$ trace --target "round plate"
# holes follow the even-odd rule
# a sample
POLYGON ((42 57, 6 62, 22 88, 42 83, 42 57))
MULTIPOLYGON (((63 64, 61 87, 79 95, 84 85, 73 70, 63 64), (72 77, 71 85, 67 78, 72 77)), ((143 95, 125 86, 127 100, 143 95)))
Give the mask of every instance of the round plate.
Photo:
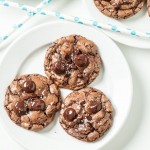
MULTIPOLYGON (((115 25, 119 27, 132 28, 136 30, 139 30, 144 32, 148 31, 146 32, 150 31, 150 19, 148 16, 147 9, 145 5, 136 15, 135 15, 127 19, 123 20, 117 20, 110 17, 105 16, 103 13, 101 13, 95 5, 94 2, 94 0, 83 0, 84 3, 87 7, 89 12, 93 18, 94 19, 98 21, 103 23, 107 23, 115 25)), ((150 48, 150 40, 148 39, 144 39, 136 37, 132 37, 127 35, 114 32, 110 31, 103 30, 103 32, 107 34, 108 36, 117 41, 126 45, 134 47, 143 48, 150 48)))
MULTIPOLYGON (((7 50, 7 52, 0 66, 0 92, 0 118, 7 132, 20 143, 25 147, 30 150, 37 149, 35 150, 48 149, 53 149, 58 150, 63 149, 68 150, 73 149, 71 150, 81 149, 92 150, 90 149, 96 150, 102 147, 115 137, 115 136, 121 129, 126 120, 129 113, 132 100, 132 81, 130 71, 126 61, 124 57, 119 49, 114 42, 101 32, 89 27, 81 25, 65 22, 54 22, 52 23, 44 24, 33 29, 17 39, 7 50), (63 36, 71 35, 69 34, 79 34, 95 42, 97 45, 103 61, 104 67, 103 75, 102 73, 90 86, 100 89, 105 92, 111 101, 114 107, 115 112, 114 115, 114 121, 112 126, 105 136, 96 142, 90 143, 83 142, 76 139, 68 135, 61 127, 59 123, 58 114, 57 114, 53 123, 43 130, 39 132, 32 132, 24 129, 16 125, 10 120, 5 111, 3 105, 7 86, 9 85, 16 75, 20 74, 33 73, 39 73, 44 75, 44 58, 48 44, 63 36)), ((63 98, 72 91, 66 90, 61 90, 63 98)))

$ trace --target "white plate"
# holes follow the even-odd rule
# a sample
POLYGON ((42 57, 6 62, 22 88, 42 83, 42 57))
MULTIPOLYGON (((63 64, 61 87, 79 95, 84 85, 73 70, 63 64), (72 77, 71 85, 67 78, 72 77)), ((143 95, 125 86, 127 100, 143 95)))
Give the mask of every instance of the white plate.
MULTIPOLYGON (((148 16, 146 5, 143 7, 141 11, 140 11, 135 15, 127 19, 123 20, 117 20, 110 17, 105 16, 104 14, 99 11, 95 5, 93 0, 83 0, 84 4, 86 5, 89 12, 93 18, 94 19, 103 23, 108 23, 113 24, 120 27, 120 26, 125 27, 134 28, 132 29, 143 31, 143 32, 150 31, 150 19, 148 16)), ((132 37, 127 35, 122 34, 110 31, 108 31, 104 30, 104 34, 105 33, 113 39, 119 42, 129 46, 143 48, 150 48, 150 40, 148 39, 144 39, 136 37, 132 37)))
MULTIPOLYGON (((80 25, 66 22, 52 22, 54 23, 44 24, 33 29, 28 32, 16 40, 7 50, 7 52, 0 66, 0 100, 0 120, 4 125, 6 131, 14 138, 25 147, 31 150, 52 149, 59 150, 61 149, 68 150, 72 149, 73 150, 79 149, 94 150, 101 148, 116 136, 121 129, 126 120, 129 113, 132 100, 132 81, 130 71, 126 61, 124 57, 118 47, 105 35, 99 31, 95 30, 95 29, 80 25), (104 71, 101 78, 100 76, 93 82, 91 86, 98 88, 105 92, 111 101, 113 105, 115 110, 114 117, 114 122, 111 128, 105 136, 98 141, 93 143, 86 143, 78 140, 66 134, 59 124, 57 115, 54 122, 42 131, 38 132, 34 132, 28 131, 22 128, 15 125, 8 117, 3 107, 4 98, 5 92, 7 87, 17 74, 32 73, 39 73, 44 74, 43 67, 44 57, 48 44, 59 38, 71 34, 78 34, 82 35, 95 42, 99 49, 104 65, 104 71)), ((66 90, 61 90, 64 98, 70 91, 66 90)))

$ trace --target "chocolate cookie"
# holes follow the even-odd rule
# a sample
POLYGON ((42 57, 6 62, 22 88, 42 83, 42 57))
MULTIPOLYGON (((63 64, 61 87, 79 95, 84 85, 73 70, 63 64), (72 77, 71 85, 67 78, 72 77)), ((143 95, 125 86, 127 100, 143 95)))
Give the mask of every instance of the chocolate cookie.
POLYGON ((150 0, 147 0, 147 4, 148 14, 150 18, 150 0))
POLYGON ((60 93, 58 87, 47 79, 47 78, 41 75, 37 74, 32 74, 28 75, 22 75, 15 78, 12 83, 8 86, 5 98, 4 106, 11 120, 18 125, 29 130, 38 130, 42 129, 47 126, 47 125, 53 121, 55 113, 60 109, 61 103, 60 93))
POLYGON ((94 0, 96 7, 104 14, 110 17, 118 19, 125 19, 136 14, 136 13, 140 11, 144 4, 145 0, 94 0))
POLYGON ((44 68, 45 66, 45 72, 49 79, 54 81, 59 87, 61 87, 69 89, 77 90, 87 86, 89 84, 97 77, 99 72, 101 68, 101 61, 100 56, 98 52, 98 50, 95 44, 91 41, 79 35, 69 35, 71 36, 63 37, 61 38, 52 43, 47 51, 45 59, 45 63, 44 68))
POLYGON ((112 124, 112 114, 113 110, 112 105, 108 99, 104 94, 104 93, 96 89, 89 87, 85 88, 78 91, 75 91, 68 95, 64 100, 62 105, 62 109, 60 113, 60 123, 61 125, 67 133, 80 140, 90 142, 94 141, 104 135, 105 132, 109 129, 112 124))

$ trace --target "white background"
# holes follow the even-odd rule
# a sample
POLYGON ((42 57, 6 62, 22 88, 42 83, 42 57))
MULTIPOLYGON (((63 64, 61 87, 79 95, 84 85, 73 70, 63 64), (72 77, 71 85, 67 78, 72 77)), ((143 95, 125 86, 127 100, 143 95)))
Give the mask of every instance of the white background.
MULTIPOLYGON (((118 43, 115 43, 119 46, 127 61, 131 70, 132 76, 133 77, 134 91, 132 110, 131 109, 130 115, 124 127, 124 128, 114 140, 110 143, 107 146, 104 150, 149 150, 150 148, 150 68, 150 49, 142 49, 129 47, 118 43)), ((91 18, 91 17, 83 4, 81 0, 56 0, 46 9, 60 11, 67 14, 72 15, 81 15, 86 17, 91 18)), ((5 8, 0 5, 0 35, 4 34, 8 31, 10 26, 14 23, 22 18, 26 14, 23 12, 15 9, 5 8)), ((4 130, 0 122, 0 150, 26 150, 22 146, 18 144, 14 141, 9 136, 4 130)), ((43 16, 35 15, 16 35, 11 39, 16 39, 20 34, 25 32, 33 26, 41 24, 45 22, 49 22, 55 18, 43 16)), ((27 4, 34 6, 40 1, 38 0, 14 0, 14 1, 27 4)), ((0 63, 2 59, 7 47, 4 47, 0 51, 0 63)), ((34 38, 33 41, 34 43, 34 38)), ((5 68, 8 69, 10 68, 5 68)))

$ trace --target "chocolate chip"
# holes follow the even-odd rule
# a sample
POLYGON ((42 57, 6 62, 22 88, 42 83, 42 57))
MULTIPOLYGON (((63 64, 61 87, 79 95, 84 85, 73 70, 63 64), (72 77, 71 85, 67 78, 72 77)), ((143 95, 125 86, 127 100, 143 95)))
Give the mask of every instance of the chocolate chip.
POLYGON ((75 64, 79 67, 84 67, 84 68, 88 66, 88 64, 89 64, 87 55, 83 54, 79 54, 81 55, 76 55, 74 59, 75 64))
POLYGON ((26 114, 27 112, 27 104, 23 102, 25 101, 19 101, 21 102, 16 102, 13 109, 14 111, 19 117, 26 114))
POLYGON ((86 113, 93 114, 91 113, 96 113, 101 110, 102 106, 101 103, 100 103, 96 101, 91 101, 88 106, 86 111, 88 112, 86 113))
POLYGON ((54 64, 54 68, 53 69, 55 73, 59 75, 64 74, 65 74, 66 70, 66 67, 64 63, 60 61, 58 61, 54 64))
POLYGON ((72 108, 67 108, 69 109, 66 109, 63 115, 66 120, 70 122, 74 120, 75 119, 77 115, 76 111, 72 108))
POLYGON ((85 103, 85 101, 83 100, 80 102, 81 103, 79 104, 83 106, 85 103))
POLYGON ((22 85, 23 92, 24 91, 27 93, 32 93, 36 90, 36 86, 34 82, 32 80, 29 80, 25 81, 22 85))
POLYGON ((28 102, 30 103, 28 105, 30 110, 33 111, 44 111, 46 106, 45 105, 44 101, 39 99, 35 99, 28 102))
POLYGON ((74 51, 74 54, 78 55, 82 53, 81 50, 80 50, 76 48, 74 51))
POLYGON ((64 60, 68 63, 71 63, 72 61, 71 56, 67 54, 64 59, 66 59, 64 60))
POLYGON ((88 116, 86 117, 88 121, 91 121, 92 119, 92 117, 90 116, 88 116))

